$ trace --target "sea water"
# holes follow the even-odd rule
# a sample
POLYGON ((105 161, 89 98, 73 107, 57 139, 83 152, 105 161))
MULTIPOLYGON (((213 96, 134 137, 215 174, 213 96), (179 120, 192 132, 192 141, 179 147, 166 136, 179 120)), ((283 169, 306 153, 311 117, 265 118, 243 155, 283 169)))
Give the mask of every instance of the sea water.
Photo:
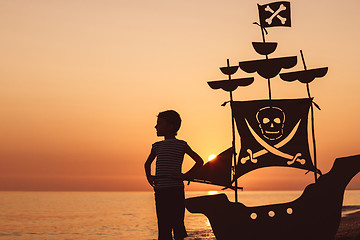
MULTIPOLYGON (((157 223, 154 202, 154 196, 152 192, 0 192, 0 239, 39 240, 43 239, 50 240, 97 239, 146 240, 157 239, 157 223)), ((253 206, 293 201, 301 195, 301 191, 255 192, 239 192, 239 198, 246 206, 253 206)), ((214 239, 209 222, 203 214, 192 214, 186 211, 185 222, 190 237, 187 239, 214 239)), ((360 191, 345 191, 343 211, 352 211, 360 209, 360 191)), ((212 194, 217 192, 187 192, 186 197, 198 196, 212 194)), ((233 200, 233 192, 226 192, 230 200, 233 200)))

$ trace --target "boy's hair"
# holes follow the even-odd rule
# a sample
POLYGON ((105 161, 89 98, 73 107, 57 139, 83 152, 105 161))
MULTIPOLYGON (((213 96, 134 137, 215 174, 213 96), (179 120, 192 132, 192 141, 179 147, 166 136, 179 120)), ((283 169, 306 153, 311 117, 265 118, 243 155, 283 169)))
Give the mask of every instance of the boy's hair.
POLYGON ((177 135, 177 131, 180 129, 181 123, 182 120, 181 120, 180 116, 176 111, 172 110, 168 110, 166 111, 160 112, 157 117, 160 118, 164 119, 165 121, 173 126, 173 130, 175 135, 177 135))

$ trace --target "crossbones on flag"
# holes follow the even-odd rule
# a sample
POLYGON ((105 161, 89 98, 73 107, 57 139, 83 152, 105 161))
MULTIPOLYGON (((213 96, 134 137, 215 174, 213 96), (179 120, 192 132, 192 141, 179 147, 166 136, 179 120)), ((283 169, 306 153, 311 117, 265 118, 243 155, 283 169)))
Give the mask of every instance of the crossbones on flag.
POLYGON ((290 2, 285 1, 281 1, 279 2, 275 2, 263 5, 258 5, 260 22, 260 25, 264 28, 268 27, 283 26, 291 27, 290 8, 290 2))
POLYGON ((316 171, 311 159, 309 149, 307 125, 308 127, 308 114, 312 99, 307 98, 305 99, 262 100, 246 101, 234 101, 231 105, 238 131, 240 135, 241 147, 236 168, 236 174, 233 180, 248 172, 262 167, 279 166, 298 168, 312 171, 316 171))

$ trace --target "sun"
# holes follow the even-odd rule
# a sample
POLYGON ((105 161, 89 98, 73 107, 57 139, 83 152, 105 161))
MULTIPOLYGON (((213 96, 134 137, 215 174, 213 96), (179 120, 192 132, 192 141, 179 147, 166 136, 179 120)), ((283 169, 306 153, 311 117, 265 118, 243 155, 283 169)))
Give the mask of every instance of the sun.
POLYGON ((212 154, 208 157, 208 161, 210 161, 216 158, 218 156, 214 154, 212 154))

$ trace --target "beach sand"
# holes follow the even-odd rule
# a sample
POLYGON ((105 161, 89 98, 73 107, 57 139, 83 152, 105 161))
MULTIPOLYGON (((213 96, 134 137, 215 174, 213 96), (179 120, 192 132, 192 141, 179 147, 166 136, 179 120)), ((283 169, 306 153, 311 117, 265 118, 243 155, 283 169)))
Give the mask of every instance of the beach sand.
POLYGON ((339 228, 335 239, 338 240, 360 240, 360 211, 357 212, 345 215, 341 220, 339 228))
MULTIPOLYGON (((338 231, 336 235, 335 240, 360 240, 360 211, 354 213, 348 214, 343 217, 342 217, 338 231)), ((200 231, 196 232, 191 232, 189 233, 189 237, 185 239, 198 240, 214 240, 216 239, 211 231, 200 231)))

